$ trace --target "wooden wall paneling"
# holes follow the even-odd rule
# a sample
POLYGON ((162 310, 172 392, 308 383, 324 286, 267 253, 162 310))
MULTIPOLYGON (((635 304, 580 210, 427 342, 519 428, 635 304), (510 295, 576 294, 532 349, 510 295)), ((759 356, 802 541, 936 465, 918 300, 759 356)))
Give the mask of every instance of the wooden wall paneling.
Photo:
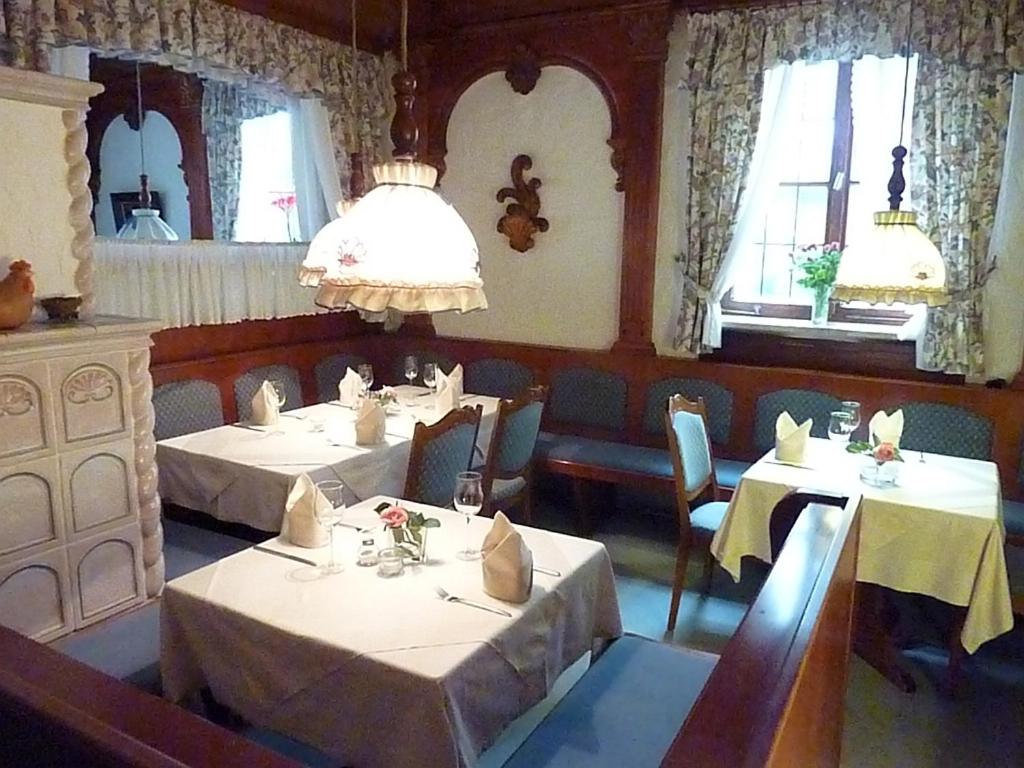
POLYGON ((443 172, 448 121, 458 99, 472 83, 490 72, 505 71, 519 56, 525 44, 543 65, 566 65, 581 71, 597 85, 608 102, 612 128, 609 138, 609 159, 620 176, 617 188, 625 194, 620 294, 619 337, 614 347, 617 352, 654 355, 651 337, 658 206, 664 68, 673 13, 670 0, 647 0, 626 5, 558 14, 547 14, 467 26, 421 45, 414 60, 425 62, 430 77, 421 79, 421 92, 426 94, 427 121, 421 124, 421 156, 443 172))
MULTIPOLYGON (((213 239, 213 232, 206 141, 202 129, 202 84, 197 75, 179 72, 168 67, 154 64, 143 64, 141 68, 144 92, 143 97, 145 110, 160 112, 172 123, 178 133, 182 148, 181 168, 188 191, 192 239, 213 239)), ((112 121, 122 114, 134 129, 138 125, 136 101, 135 63, 91 56, 91 79, 104 85, 106 91, 93 99, 87 119, 88 142, 87 153, 93 172, 89 182, 94 201, 98 200, 101 180, 100 149, 104 133, 112 121)))

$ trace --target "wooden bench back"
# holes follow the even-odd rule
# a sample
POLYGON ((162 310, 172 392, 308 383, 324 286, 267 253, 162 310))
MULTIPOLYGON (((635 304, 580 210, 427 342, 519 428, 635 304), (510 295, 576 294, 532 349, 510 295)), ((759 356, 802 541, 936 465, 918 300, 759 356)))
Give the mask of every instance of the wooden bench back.
POLYGON ((839 766, 852 625, 857 548, 859 533, 859 497, 851 499, 844 508, 811 503, 798 518, 766 582, 737 631, 724 650, 712 674, 662 764, 663 768, 746 768, 808 766, 823 768, 839 766))

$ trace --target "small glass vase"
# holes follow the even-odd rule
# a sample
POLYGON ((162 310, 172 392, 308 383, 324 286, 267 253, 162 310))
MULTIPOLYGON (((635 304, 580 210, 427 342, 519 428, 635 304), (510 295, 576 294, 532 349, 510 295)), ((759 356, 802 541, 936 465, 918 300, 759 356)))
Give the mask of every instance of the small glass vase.
POLYGON ((409 562, 423 564, 427 563, 427 542, 429 529, 425 527, 409 528, 404 527, 391 530, 395 547, 402 549, 406 554, 406 560, 409 562))
POLYGON ((860 479, 866 484, 878 488, 885 488, 895 486, 897 483, 899 471, 899 463, 895 461, 878 462, 873 459, 860 471, 860 479))
POLYGON ((819 326, 824 325, 828 322, 829 308, 829 304, 832 286, 820 286, 815 289, 813 302, 811 310, 811 321, 813 325, 819 326))

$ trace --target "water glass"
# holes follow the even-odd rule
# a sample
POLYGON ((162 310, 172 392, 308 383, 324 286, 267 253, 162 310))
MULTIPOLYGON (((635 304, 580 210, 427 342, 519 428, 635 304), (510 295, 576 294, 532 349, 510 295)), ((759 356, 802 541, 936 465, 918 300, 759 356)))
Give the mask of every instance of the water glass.
POLYGON ((363 390, 364 396, 368 394, 372 386, 374 379, 372 364, 360 364, 358 367, 358 373, 362 380, 363 384, 363 390))
POLYGON ((418 359, 414 356, 410 355, 405 357, 404 362, 404 375, 411 386, 418 375, 418 359))
POLYGON ((401 575, 404 569, 404 561, 405 553, 403 549, 396 547, 383 549, 379 552, 378 569, 378 575, 387 578, 401 575))
POLYGON ((851 416, 846 410, 834 411, 830 413, 830 418, 828 426, 828 438, 833 441, 840 442, 849 442, 852 431, 851 424, 851 416))
POLYGON ((472 548, 469 531, 470 518, 478 514, 483 504, 482 478, 481 473, 472 471, 462 472, 457 475, 453 501, 456 510, 466 517, 466 547, 456 555, 460 560, 474 560, 479 558, 480 554, 477 550, 472 548))
POLYGON ((849 416, 849 430, 851 434, 857 430, 861 422, 861 404, 856 401, 843 401, 841 404, 841 410, 846 412, 849 416))
POLYGON ((335 560, 334 531, 336 523, 340 521, 345 510, 344 493, 344 485, 337 481, 321 481, 316 484, 316 490, 330 503, 326 505, 316 503, 314 507, 316 518, 321 525, 327 526, 329 535, 329 561, 327 565, 321 567, 321 572, 326 575, 340 573, 343 569, 343 565, 335 560))
POLYGON ((437 380, 437 368, 435 363, 425 363, 423 366, 423 377, 424 385, 433 390, 437 380))

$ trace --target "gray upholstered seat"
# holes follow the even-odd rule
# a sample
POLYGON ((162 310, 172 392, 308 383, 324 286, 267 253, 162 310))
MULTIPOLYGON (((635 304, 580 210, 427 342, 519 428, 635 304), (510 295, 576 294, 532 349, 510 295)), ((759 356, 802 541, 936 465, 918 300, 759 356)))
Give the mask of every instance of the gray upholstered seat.
POLYGON ((315 367, 314 372, 317 388, 318 402, 326 402, 339 399, 338 384, 344 376, 347 368, 356 370, 359 365, 367 362, 364 358, 358 355, 347 353, 339 353, 328 356, 319 361, 315 367))
POLYGON ((486 358, 468 363, 465 367, 465 392, 487 395, 509 399, 514 399, 524 393, 533 383, 533 374, 529 368, 513 360, 494 358, 486 358))
POLYGON ((992 425, 988 419, 962 407, 932 402, 910 402, 901 406, 904 414, 904 429, 900 444, 901 448, 976 459, 987 460, 991 459, 992 435, 992 425))
POLYGON ((783 389, 764 394, 757 399, 755 411, 754 438, 754 447, 759 451, 764 452, 772 448, 775 442, 775 424, 779 414, 787 410, 798 424, 809 418, 813 419, 811 435, 817 437, 827 437, 827 430, 831 412, 840 409, 842 401, 838 398, 819 391, 807 389, 783 389))
POLYGON ((154 436, 160 440, 213 428, 224 425, 224 417, 219 389, 216 384, 205 380, 191 379, 165 383, 154 389, 152 398, 155 415, 154 436))
POLYGON ((492 484, 489 502, 493 504, 504 500, 514 496, 526 488, 527 482, 523 476, 518 476, 507 480, 501 479, 495 479, 492 484))
POLYGON ((505 768, 639 768, 659 765, 711 674, 718 659, 715 655, 627 635, 614 642, 540 724, 505 764, 505 768))
POLYGON ((713 444, 724 445, 728 443, 730 434, 733 403, 733 393, 715 382, 697 378, 670 378, 656 381, 649 386, 646 394, 643 426, 645 433, 660 436, 664 434, 664 415, 668 398, 674 394, 681 394, 692 402, 703 397, 708 417, 708 428, 713 444))
POLYGON ((254 368, 239 376, 234 383, 234 390, 238 419, 245 421, 251 416, 251 406, 252 398, 265 381, 272 380, 281 382, 285 391, 286 401, 282 410, 288 410, 300 408, 304 405, 298 373, 293 367, 279 364, 254 368))
POLYGON ((620 430, 625 429, 627 386, 625 378, 619 374, 586 368, 572 368, 559 371, 553 376, 550 399, 550 414, 553 419, 561 423, 620 430))

